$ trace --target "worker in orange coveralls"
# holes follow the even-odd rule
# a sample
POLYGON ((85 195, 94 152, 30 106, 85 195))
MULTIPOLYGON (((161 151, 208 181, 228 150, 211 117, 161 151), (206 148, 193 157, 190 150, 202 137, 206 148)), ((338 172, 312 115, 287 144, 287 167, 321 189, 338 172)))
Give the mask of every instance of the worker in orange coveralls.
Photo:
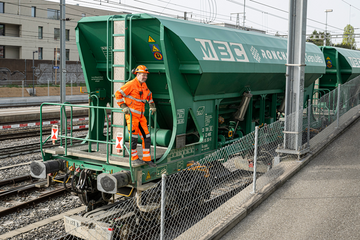
POLYGON ((134 79, 128 82, 119 89, 115 94, 115 99, 117 100, 117 104, 121 107, 126 115, 125 116, 129 132, 130 130, 130 111, 132 114, 132 124, 131 159, 133 164, 140 164, 144 162, 148 164, 151 167, 157 167, 151 160, 150 151, 151 140, 147 125, 147 121, 144 115, 145 109, 145 104, 147 100, 148 102, 152 113, 156 112, 156 107, 152 97, 152 94, 145 83, 147 79, 149 72, 145 65, 140 65, 132 72, 137 75, 134 79), (139 159, 137 151, 138 134, 140 134, 142 139, 143 155, 143 159, 141 160, 139 159))

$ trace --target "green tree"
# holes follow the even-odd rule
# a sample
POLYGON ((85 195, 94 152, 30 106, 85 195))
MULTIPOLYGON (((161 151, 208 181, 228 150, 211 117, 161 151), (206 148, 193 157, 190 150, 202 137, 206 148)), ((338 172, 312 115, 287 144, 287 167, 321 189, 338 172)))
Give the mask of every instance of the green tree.
POLYGON ((337 47, 351 49, 351 46, 347 44, 339 43, 341 44, 335 44, 335 47, 337 47))
MULTIPOLYGON (((325 33, 323 32, 317 32, 317 30, 314 30, 310 36, 311 37, 308 37, 306 41, 309 42, 311 42, 318 46, 323 46, 324 44, 324 40, 325 33)), ((327 33, 326 36, 326 44, 327 46, 331 44, 331 39, 330 41, 331 36, 330 33, 327 33)))
POLYGON ((356 49, 356 45, 354 35, 354 27, 349 24, 344 28, 344 31, 342 43, 343 46, 347 46, 346 48, 352 49, 356 49))

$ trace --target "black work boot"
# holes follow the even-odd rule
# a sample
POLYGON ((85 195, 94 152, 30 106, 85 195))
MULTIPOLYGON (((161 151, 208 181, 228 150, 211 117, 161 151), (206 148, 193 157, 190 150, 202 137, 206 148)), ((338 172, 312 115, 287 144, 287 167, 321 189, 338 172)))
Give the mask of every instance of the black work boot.
POLYGON ((132 160, 131 162, 134 167, 135 164, 135 166, 144 164, 145 162, 140 159, 135 159, 137 160, 132 160))
POLYGON ((157 167, 157 165, 151 161, 143 161, 146 163, 151 167, 157 167))

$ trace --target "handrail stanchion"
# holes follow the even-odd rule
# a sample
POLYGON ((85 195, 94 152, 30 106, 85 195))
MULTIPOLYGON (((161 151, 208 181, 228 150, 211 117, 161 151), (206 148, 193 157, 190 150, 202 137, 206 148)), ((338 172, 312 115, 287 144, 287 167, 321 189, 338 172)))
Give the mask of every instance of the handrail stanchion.
MULTIPOLYGON (((97 123, 96 126, 96 139, 99 140, 99 127, 97 123)), ((99 121, 99 108, 96 108, 96 116, 97 114, 96 119, 98 123, 99 121)), ((92 96, 96 98, 97 102, 97 105, 95 106, 99 107, 99 97, 97 95, 93 94, 92 96)), ((99 149, 99 144, 97 141, 97 146, 96 150, 98 153, 99 149)))
MULTIPOLYGON (((126 117, 125 115, 127 114, 123 114, 123 140, 124 138, 123 142, 123 146, 122 146, 125 151, 125 146, 126 129, 125 129, 127 126, 126 117)), ((123 157, 125 157, 125 152, 124 150, 123 153, 123 157)), ((130 132, 129 133, 130 135, 130 132)))
MULTIPOLYGON (((151 116, 152 112, 149 108, 149 119, 148 124, 149 128, 148 126, 149 130, 150 138, 151 140, 151 131, 152 133, 151 128, 151 116)), ((150 141, 149 154, 150 152, 150 158, 151 156, 151 143, 150 141)), ((143 136, 144 138, 145 140, 145 136, 143 136)), ((155 162, 155 157, 154 160, 155 162)))
MULTIPOLYGON (((42 134, 42 108, 44 104, 43 102, 40 107, 40 148, 43 159, 44 157, 43 153, 43 149, 42 134)), ((46 139, 45 142, 47 141, 46 139)))
POLYGON ((131 178, 133 183, 135 182, 134 180, 134 176, 132 164, 131 160, 132 156, 132 151, 131 147, 132 141, 132 114, 130 111, 130 124, 129 141, 129 147, 130 145, 129 150, 130 150, 129 153, 129 163, 131 175, 131 178))
POLYGON ((154 123, 154 162, 156 165, 156 148, 157 144, 156 142, 157 126, 157 113, 155 110, 154 123))
POLYGON ((109 164, 109 119, 107 114, 106 109, 104 109, 104 113, 106 117, 107 124, 107 128, 106 141, 107 142, 106 147, 106 163, 109 164))
MULTIPOLYGON (((87 137, 88 135, 88 140, 92 138, 90 129, 92 120, 91 108, 89 108, 88 115, 88 129, 89 129, 88 133, 87 137)), ((88 152, 91 152, 92 150, 91 141, 88 141, 88 152)), ((89 107, 91 103, 92 101, 91 96, 89 93, 89 107)))
POLYGON ((65 151, 65 155, 67 155, 67 120, 66 109, 66 105, 63 104, 70 104, 67 102, 63 103, 62 103, 60 110, 60 114, 62 112, 64 113, 59 115, 61 116, 63 115, 65 119, 64 120, 64 121, 61 121, 61 131, 59 135, 60 139, 61 137, 61 142, 63 137, 64 139, 65 151), (64 125, 65 128, 63 132, 62 130, 63 122, 65 121, 65 127, 64 125), (64 135, 62 135, 63 133, 64 131, 64 135))
POLYGON ((62 133, 63 123, 62 125, 63 119, 63 115, 61 114, 62 110, 62 105, 60 105, 60 134, 58 134, 60 146, 62 147, 63 146, 62 141, 61 135, 62 133))
POLYGON ((73 144, 73 139, 72 141, 73 133, 73 106, 71 106, 71 108, 70 115, 71 113, 70 120, 70 137, 71 135, 70 143, 72 147, 73 144))

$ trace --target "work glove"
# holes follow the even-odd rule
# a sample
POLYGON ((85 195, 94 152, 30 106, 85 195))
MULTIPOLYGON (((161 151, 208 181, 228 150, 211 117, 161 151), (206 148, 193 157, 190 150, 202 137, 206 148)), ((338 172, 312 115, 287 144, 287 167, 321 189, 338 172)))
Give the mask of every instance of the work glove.
POLYGON ((120 107, 122 108, 124 114, 130 114, 130 110, 128 106, 124 103, 123 104, 122 103, 120 107))
POLYGON ((150 107, 150 111, 152 112, 152 116, 156 111, 156 108, 155 103, 150 103, 149 105, 150 107))

